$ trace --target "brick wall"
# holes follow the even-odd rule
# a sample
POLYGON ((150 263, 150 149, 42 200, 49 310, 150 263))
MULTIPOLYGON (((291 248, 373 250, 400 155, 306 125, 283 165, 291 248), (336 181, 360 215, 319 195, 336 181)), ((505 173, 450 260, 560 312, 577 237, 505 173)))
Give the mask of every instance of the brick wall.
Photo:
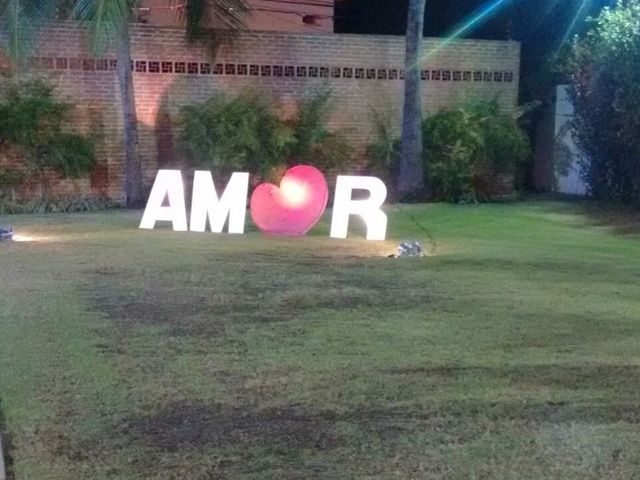
MULTIPOLYGON (((281 99, 285 107, 310 90, 326 84, 332 89, 335 107, 329 124, 347 135, 361 158, 366 145, 374 140, 371 109, 383 112, 399 129, 403 87, 404 37, 335 34, 324 35, 254 32, 243 33, 230 44, 222 46, 213 59, 206 47, 186 44, 182 29, 138 25, 132 31, 134 82, 140 129, 140 144, 146 184, 150 185, 158 168, 181 163, 174 144, 176 115, 183 105, 204 100, 217 91, 237 92, 247 87, 262 89, 281 99)), ((103 193, 116 200, 122 199, 123 169, 122 124, 114 56, 108 51, 98 58, 89 53, 84 32, 74 24, 60 24, 43 35, 30 66, 49 77, 57 86, 61 96, 77 105, 77 123, 83 130, 98 126, 103 135, 98 143, 100 165, 90 180, 75 182, 56 182, 55 191, 103 193)), ((516 42, 461 40, 443 44, 438 39, 426 40, 423 70, 423 101, 425 110, 431 112, 473 98, 498 99, 504 111, 513 109, 517 101, 520 47, 516 42)), ((351 170, 361 169, 362 162, 355 160, 351 170)))

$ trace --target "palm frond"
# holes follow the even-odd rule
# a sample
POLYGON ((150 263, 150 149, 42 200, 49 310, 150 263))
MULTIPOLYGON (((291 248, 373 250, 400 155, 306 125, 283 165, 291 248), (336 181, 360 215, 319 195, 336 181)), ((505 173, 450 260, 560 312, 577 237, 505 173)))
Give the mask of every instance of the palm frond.
POLYGON ((0 39, 13 61, 17 61, 25 57, 29 52, 34 43, 33 39, 39 27, 52 17, 56 9, 56 4, 55 0, 5 0, 0 2, 0 39))
POLYGON ((246 0, 184 0, 181 4, 181 19, 185 26, 188 39, 193 40, 201 39, 205 30, 211 27, 216 19, 231 30, 239 30, 245 27, 245 17, 249 9, 246 0))
POLYGON ((92 49, 98 52, 102 51, 110 41, 126 29, 132 17, 132 12, 130 0, 76 0, 73 7, 72 14, 73 18, 79 20, 87 26, 90 34, 92 49))

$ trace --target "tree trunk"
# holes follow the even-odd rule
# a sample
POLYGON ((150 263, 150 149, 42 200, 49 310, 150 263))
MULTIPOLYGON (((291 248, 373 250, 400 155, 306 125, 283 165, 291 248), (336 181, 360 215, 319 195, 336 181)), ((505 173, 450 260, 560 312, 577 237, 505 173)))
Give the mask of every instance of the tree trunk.
POLYGON ((402 201, 418 201, 424 199, 426 178, 422 155, 423 147, 422 142, 421 65, 421 56, 425 8, 426 0, 410 0, 408 14, 406 39, 405 76, 405 84, 401 148, 397 187, 398 198, 402 201))
POLYGON ((117 53, 117 72, 120 90, 124 125, 125 157, 125 186, 126 207, 131 208, 138 208, 144 205, 142 182, 142 167, 138 149, 139 139, 131 63, 132 63, 130 44, 129 28, 127 24, 123 30, 118 40, 117 53))

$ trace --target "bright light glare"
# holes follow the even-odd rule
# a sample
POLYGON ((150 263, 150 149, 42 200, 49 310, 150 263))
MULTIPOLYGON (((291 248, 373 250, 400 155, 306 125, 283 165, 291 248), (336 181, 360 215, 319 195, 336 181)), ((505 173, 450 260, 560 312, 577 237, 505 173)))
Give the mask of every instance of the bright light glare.
POLYGON ((309 200, 309 191, 306 185, 294 179, 285 177, 280 184, 280 189, 283 199, 288 207, 295 208, 304 205, 309 200))
POLYGON ((590 0, 582 0, 581 4, 577 10, 575 15, 572 21, 564 35, 558 47, 558 53, 563 45, 568 41, 570 37, 574 32, 576 26, 579 20, 583 17, 585 9, 591 4, 590 0))
POLYGON ((413 68, 415 68, 423 62, 427 58, 435 54, 453 41, 465 35, 470 30, 482 22, 495 12, 500 7, 508 0, 495 0, 482 8, 461 26, 451 33, 434 48, 428 50, 413 68))
POLYGON ((50 237, 36 235, 14 234, 12 241, 16 242, 45 242, 54 241, 54 238, 50 237))

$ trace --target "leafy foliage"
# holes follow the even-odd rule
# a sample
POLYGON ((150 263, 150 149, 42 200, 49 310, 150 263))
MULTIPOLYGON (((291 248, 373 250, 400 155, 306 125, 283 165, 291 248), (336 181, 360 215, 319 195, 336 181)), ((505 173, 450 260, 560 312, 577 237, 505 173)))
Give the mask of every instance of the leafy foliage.
POLYGON ((368 167, 372 172, 390 178, 395 172, 400 151, 400 139, 389 119, 376 110, 372 110, 375 136, 375 142, 369 145, 367 153, 368 159, 368 167))
POLYGON ((336 167, 344 163, 352 152, 350 147, 343 136, 338 133, 330 131, 327 126, 332 107, 330 101, 332 92, 328 89, 322 89, 304 97, 299 103, 296 116, 287 122, 293 133, 293 141, 287 154, 290 163, 299 160, 326 169, 336 167))
POLYGON ((8 82, 0 93, 0 142, 4 147, 13 149, 24 163, 24 174, 31 175, 41 174, 48 170, 53 170, 63 177, 77 178, 89 174, 94 167, 95 157, 92 143, 85 137, 65 130, 64 126, 68 121, 72 106, 54 99, 53 90, 48 84, 38 80, 22 82, 8 82))
POLYGON ((41 26, 55 14, 57 3, 50 0, 0 0, 0 39, 2 39, 2 45, 7 51, 12 59, 15 61, 24 57, 32 45, 31 40, 38 29, 41 26))
POLYGON ((195 166, 210 168, 226 172, 241 169, 267 178, 272 172, 290 164, 302 162, 312 164, 322 168, 330 168, 343 163, 352 151, 341 135, 328 131, 326 124, 329 110, 328 105, 329 94, 324 90, 301 101, 295 117, 285 120, 279 117, 272 101, 256 91, 245 91, 234 98, 219 93, 202 103, 183 107, 180 118, 179 142, 190 163, 195 166))
POLYGON ((94 51, 101 51, 109 41, 122 35, 127 35, 129 22, 133 19, 132 8, 136 2, 132 0, 75 0, 72 9, 72 17, 86 24, 87 26, 94 51))
POLYGON ((514 173, 517 165, 525 160, 530 154, 530 147, 528 137, 518 126, 515 119, 501 113, 497 102, 482 102, 473 103, 459 109, 444 111, 426 119, 423 125, 424 149, 425 163, 431 179, 434 198, 455 202, 477 200, 479 196, 486 196, 489 192, 484 191, 484 186, 491 182, 482 177, 491 177, 500 173, 514 173))
POLYGON ((452 145, 442 145, 438 152, 438 156, 431 158, 427 165, 427 170, 431 180, 432 195, 434 199, 443 200, 459 203, 468 203, 476 200, 477 196, 473 185, 473 177, 472 152, 461 141, 457 141, 452 145))
POLYGON ((619 200, 624 202, 640 204, 640 110, 640 0, 619 0, 616 9, 605 8, 597 19, 592 20, 592 28, 585 37, 574 42, 572 54, 566 65, 572 76, 571 98, 575 107, 574 138, 585 155, 583 162, 583 176, 592 195, 599 198, 619 200))
POLYGON ((179 141, 190 162, 194 165, 230 172, 234 170, 243 169, 265 176, 272 167, 279 165, 294 141, 293 131, 279 119, 273 110, 271 102, 261 95, 252 91, 247 91, 236 97, 229 97, 223 94, 215 95, 203 103, 185 106, 181 111, 179 141))
POLYGON ((25 175, 16 168, 6 167, 0 167, 0 189, 5 188, 11 187, 15 187, 21 184, 25 179, 25 175))
POLYGON ((0 192, 0 214, 58 213, 65 212, 86 212, 99 211, 116 208, 119 204, 105 197, 58 196, 34 198, 29 200, 23 200, 14 198, 10 195, 4 195, 0 192))
POLYGON ((211 31, 206 32, 207 28, 217 21, 223 23, 231 32, 239 30, 245 27, 245 15, 250 9, 248 3, 244 0, 183 0, 180 11, 182 20, 186 28, 187 37, 191 40, 200 40, 205 38, 205 33, 211 35, 211 31))
MULTIPOLYGON (((487 196, 486 186, 492 182, 484 177, 505 173, 513 173, 517 165, 527 159, 530 154, 529 141, 524 131, 517 126, 516 118, 501 113, 497 102, 478 101, 455 109, 444 110, 423 120, 423 155, 432 198, 439 200, 458 202, 474 201, 487 196)), ((389 128, 379 121, 379 117, 375 117, 378 140, 369 148, 370 164, 391 172, 395 169, 398 161, 398 140, 393 137, 389 128)))

